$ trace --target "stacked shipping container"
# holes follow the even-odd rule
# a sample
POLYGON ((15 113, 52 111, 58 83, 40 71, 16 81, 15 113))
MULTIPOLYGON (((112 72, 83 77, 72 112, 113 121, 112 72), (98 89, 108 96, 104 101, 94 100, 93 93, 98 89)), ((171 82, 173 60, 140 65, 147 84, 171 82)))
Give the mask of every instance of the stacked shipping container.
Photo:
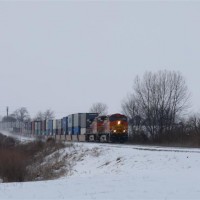
POLYGON ((18 122, 14 122, 13 126, 11 122, 7 123, 2 123, 0 124, 1 128, 6 128, 14 127, 16 132, 19 128, 19 131, 23 133, 38 135, 48 135, 61 136, 58 138, 62 138, 67 140, 74 137, 78 139, 77 135, 82 135, 81 138, 85 133, 89 133, 88 130, 92 122, 98 115, 97 113, 75 113, 77 114, 72 114, 68 116, 61 119, 47 120, 42 121, 38 120, 30 122, 22 123, 18 122))
POLYGON ((34 126, 35 124, 35 134, 37 135, 41 135, 42 131, 42 121, 35 121, 34 126))
POLYGON ((68 133, 69 135, 73 135, 74 133, 74 114, 72 114, 68 116, 68 133))
POLYGON ((54 119, 53 122, 53 135, 56 135, 56 119, 54 119))
POLYGON ((53 120, 48 120, 48 132, 47 130, 48 134, 49 135, 53 135, 53 120))
POLYGON ((68 117, 64 117, 62 120, 62 133, 63 135, 67 135, 68 133, 68 117))
POLYGON ((56 122, 56 135, 61 135, 62 131, 62 120, 61 119, 57 119, 56 122))
POLYGON ((43 121, 42 121, 41 125, 42 125, 41 129, 41 133, 42 135, 46 135, 46 120, 45 120, 43 121))
POLYGON ((83 134, 87 133, 88 129, 89 129, 92 122, 98 115, 98 113, 76 113, 78 114, 74 114, 74 125, 73 123, 74 134, 77 135, 83 134))

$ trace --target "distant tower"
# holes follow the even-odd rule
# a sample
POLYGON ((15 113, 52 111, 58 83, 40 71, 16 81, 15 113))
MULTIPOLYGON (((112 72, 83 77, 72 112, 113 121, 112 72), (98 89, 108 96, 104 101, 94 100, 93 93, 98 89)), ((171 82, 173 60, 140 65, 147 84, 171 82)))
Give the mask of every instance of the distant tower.
POLYGON ((8 118, 9 107, 7 105, 6 110, 7 116, 8 118))

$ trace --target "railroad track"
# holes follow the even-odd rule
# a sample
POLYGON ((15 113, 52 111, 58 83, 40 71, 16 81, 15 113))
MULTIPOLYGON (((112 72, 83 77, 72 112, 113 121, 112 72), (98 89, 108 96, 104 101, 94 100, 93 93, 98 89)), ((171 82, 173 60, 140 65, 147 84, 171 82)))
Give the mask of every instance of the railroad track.
POLYGON ((191 148, 179 147, 167 147, 159 146, 143 145, 136 145, 124 144, 120 144, 104 143, 97 143, 95 144, 99 144, 99 146, 121 148, 127 148, 136 150, 149 151, 157 151, 172 152, 189 153, 200 153, 200 147, 199 149, 197 148, 193 148, 189 149, 191 148))
MULTIPOLYGON (((155 151, 172 152, 189 153, 200 153, 200 148, 194 148, 176 147, 172 147, 160 146, 144 145, 126 144, 107 143, 91 142, 87 142, 88 145, 89 144, 93 145, 96 144, 103 147, 108 147, 123 148, 127 148, 136 150, 149 151, 155 151)), ((18 134, 14 134, 10 133, 7 131, 0 131, 5 135, 9 136, 13 137, 12 136, 19 139, 22 137, 33 140, 33 138, 30 138, 30 137, 18 134)), ((70 143, 85 144, 86 142, 76 142, 70 141, 70 143)))

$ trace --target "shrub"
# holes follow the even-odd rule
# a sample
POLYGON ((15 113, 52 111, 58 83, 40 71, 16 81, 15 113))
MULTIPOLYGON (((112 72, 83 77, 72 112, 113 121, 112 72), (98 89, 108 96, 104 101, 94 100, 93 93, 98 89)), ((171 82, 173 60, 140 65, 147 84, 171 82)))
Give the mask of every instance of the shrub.
POLYGON ((65 144, 61 142, 56 142, 55 139, 50 139, 45 142, 38 140, 32 142, 21 144, 14 139, 0 134, 0 181, 7 182, 17 182, 39 180, 44 180, 56 178, 61 176, 65 171, 65 160, 60 160, 59 157, 60 157, 59 150, 65 147, 65 144), (46 159, 50 157, 52 159, 46 159), (45 157, 49 155, 52 156, 45 157))
POLYGON ((13 149, 4 149, 0 150, 0 176, 3 180, 3 182, 20 182, 24 181, 25 178, 27 173, 26 167, 27 165, 27 159, 25 155, 13 149))

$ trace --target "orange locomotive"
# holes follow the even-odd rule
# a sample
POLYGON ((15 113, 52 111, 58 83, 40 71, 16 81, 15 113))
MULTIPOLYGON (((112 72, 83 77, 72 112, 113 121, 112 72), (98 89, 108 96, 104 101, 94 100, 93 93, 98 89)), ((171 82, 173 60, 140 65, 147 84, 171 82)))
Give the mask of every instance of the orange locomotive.
POLYGON ((127 118, 125 115, 119 114, 111 114, 113 115, 106 116, 102 116, 96 117, 91 126, 91 131, 88 135, 87 140, 90 141, 110 142, 114 142, 116 141, 123 142, 127 141, 128 137, 128 123, 127 118))

